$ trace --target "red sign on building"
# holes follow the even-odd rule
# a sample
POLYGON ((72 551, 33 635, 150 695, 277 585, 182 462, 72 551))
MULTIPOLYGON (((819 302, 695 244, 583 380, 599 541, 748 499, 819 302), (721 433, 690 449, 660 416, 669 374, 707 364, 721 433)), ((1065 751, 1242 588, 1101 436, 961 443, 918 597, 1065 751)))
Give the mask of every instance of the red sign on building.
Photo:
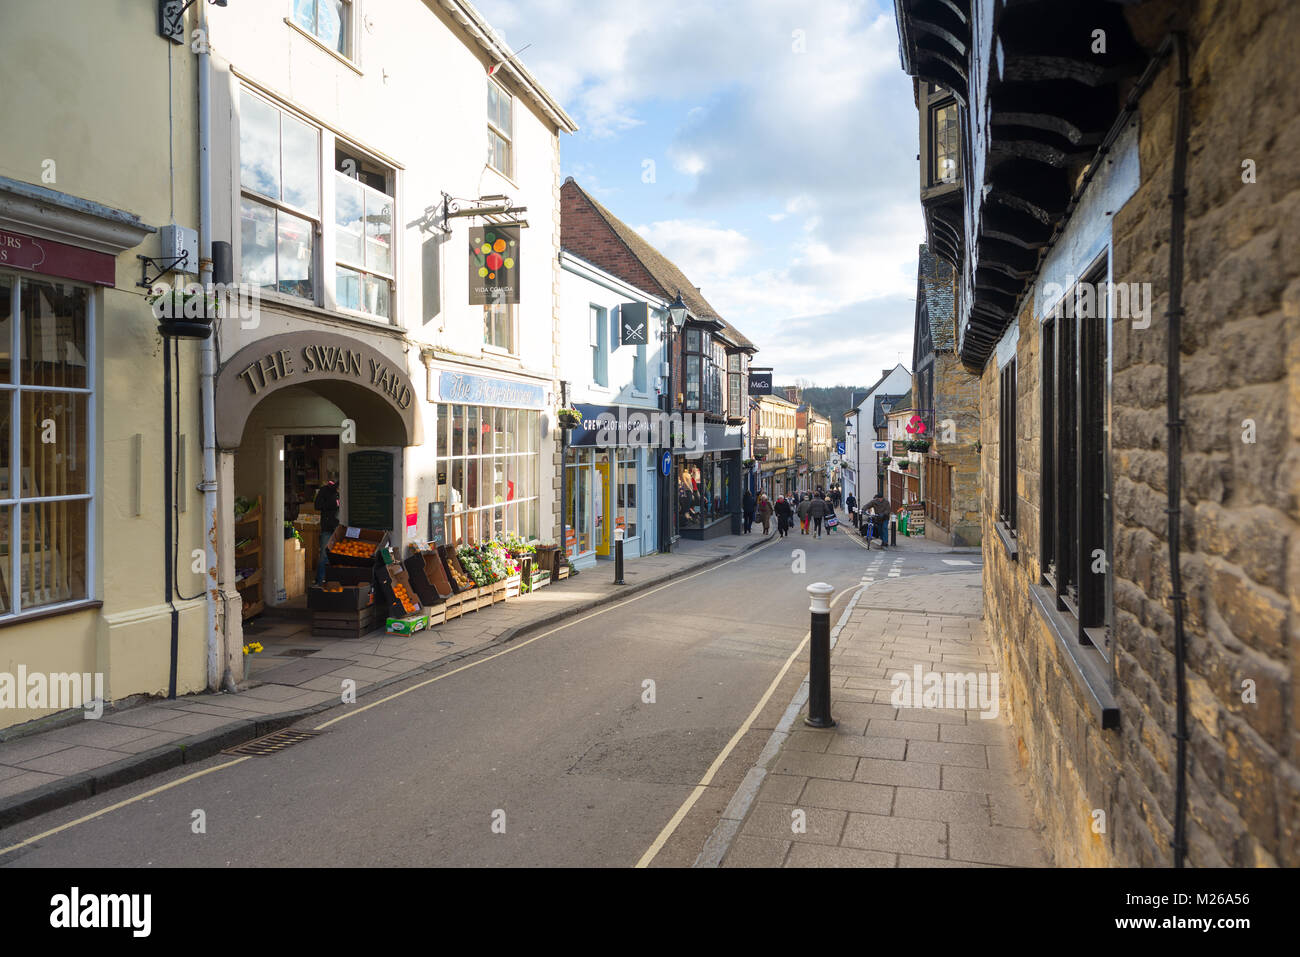
POLYGON ((40 239, 22 234, 0 230, 0 268, 6 267, 106 286, 115 286, 115 258, 111 255, 46 239, 40 239))

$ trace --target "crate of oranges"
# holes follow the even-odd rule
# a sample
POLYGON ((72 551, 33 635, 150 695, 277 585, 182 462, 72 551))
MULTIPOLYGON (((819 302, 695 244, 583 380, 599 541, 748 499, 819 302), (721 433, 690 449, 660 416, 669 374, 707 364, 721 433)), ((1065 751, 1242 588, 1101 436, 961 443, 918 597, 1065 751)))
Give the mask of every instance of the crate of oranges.
POLYGON ((339 525, 334 531, 330 539, 327 549, 330 564, 357 566, 368 566, 374 563, 379 548, 388 544, 389 537, 387 531, 366 529, 339 525))

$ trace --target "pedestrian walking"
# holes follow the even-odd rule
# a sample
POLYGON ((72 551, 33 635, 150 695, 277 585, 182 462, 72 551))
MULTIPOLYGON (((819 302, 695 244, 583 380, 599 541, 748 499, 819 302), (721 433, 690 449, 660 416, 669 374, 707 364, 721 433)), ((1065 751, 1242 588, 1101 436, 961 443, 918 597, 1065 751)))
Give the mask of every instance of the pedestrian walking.
POLYGON ((808 512, 815 530, 815 537, 821 537, 823 524, 823 521, 826 515, 827 501, 823 497, 813 496, 809 502, 808 512))
POLYGON ((809 534, 810 515, 809 514, 810 500, 806 495, 799 500, 797 507, 797 514, 799 518, 801 526, 801 534, 809 534))
POLYGON ((850 492, 845 501, 845 505, 856 529, 859 524, 859 520, 857 516, 857 502, 855 496, 850 492))
POLYGON ((826 514, 823 520, 823 524, 828 536, 838 524, 838 518, 834 510, 834 503, 832 500, 833 496, 828 496, 826 502, 826 514))
POLYGON ((765 536, 770 533, 770 521, 773 513, 771 503, 765 494, 760 494, 757 505, 757 513, 765 536))
POLYGON ((747 488, 742 499, 743 523, 743 533, 748 535, 751 531, 755 516, 757 505, 757 501, 752 491, 747 488))
POLYGON ((777 521, 777 531, 779 536, 783 538, 787 535, 792 521, 793 511, 789 501, 783 496, 777 498, 774 507, 774 511, 777 521))

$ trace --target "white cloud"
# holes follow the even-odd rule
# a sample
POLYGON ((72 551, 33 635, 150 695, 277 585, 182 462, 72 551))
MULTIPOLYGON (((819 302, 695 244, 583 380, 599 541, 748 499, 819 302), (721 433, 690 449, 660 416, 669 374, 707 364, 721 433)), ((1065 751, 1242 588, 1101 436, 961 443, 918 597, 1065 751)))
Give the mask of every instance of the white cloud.
POLYGON ((917 243, 923 239, 916 163, 918 120, 909 80, 900 70, 894 20, 879 0, 714 0, 660 0, 654 5, 591 0, 479 0, 480 10, 514 42, 535 44, 522 59, 585 129, 582 135, 617 144, 621 136, 661 143, 676 171, 691 178, 686 191, 655 196, 662 209, 613 212, 648 223, 637 229, 679 265, 718 310, 760 346, 764 363, 776 366, 779 378, 808 375, 820 382, 871 380, 900 353, 910 362, 917 243), (794 33, 801 30, 804 52, 795 52, 794 33))

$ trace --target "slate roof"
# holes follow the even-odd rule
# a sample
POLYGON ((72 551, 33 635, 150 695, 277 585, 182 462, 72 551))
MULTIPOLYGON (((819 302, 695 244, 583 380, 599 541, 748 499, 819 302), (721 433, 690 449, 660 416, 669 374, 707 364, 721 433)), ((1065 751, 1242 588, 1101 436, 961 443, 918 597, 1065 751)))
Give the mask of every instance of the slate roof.
POLYGON ((951 351, 955 348, 954 295, 953 271, 950 264, 930 252, 926 243, 919 246, 918 276, 925 299, 934 351, 951 351))
POLYGON ((723 318, 676 265, 652 246, 635 230, 619 219, 581 187, 574 179, 572 184, 600 215, 629 250, 642 264, 660 286, 665 298, 672 300, 679 291, 691 314, 698 318, 716 320, 722 324, 724 336, 741 348, 758 351, 754 343, 723 318))
POLYGON ((880 429, 886 427, 886 418, 888 414, 883 407, 886 402, 890 405, 890 410, 906 407, 900 404, 900 400, 906 398, 910 399, 910 392, 905 395, 877 395, 874 400, 873 419, 873 428, 880 429))

